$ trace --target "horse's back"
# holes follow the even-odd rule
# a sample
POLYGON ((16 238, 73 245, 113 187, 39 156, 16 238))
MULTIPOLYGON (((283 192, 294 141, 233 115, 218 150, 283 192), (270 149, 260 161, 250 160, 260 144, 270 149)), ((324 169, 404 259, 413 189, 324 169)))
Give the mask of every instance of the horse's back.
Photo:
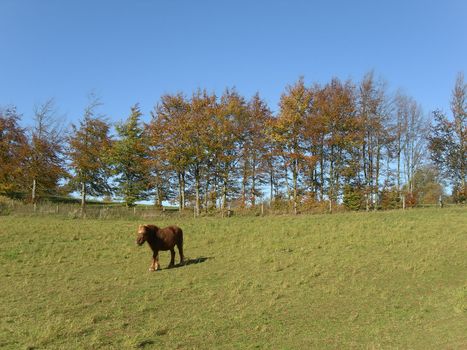
POLYGON ((168 226, 173 230, 174 234, 174 238, 175 244, 183 244, 183 232, 181 228, 175 225, 171 226, 168 226))
POLYGON ((183 244, 183 233, 182 229, 177 226, 173 225, 174 226, 170 226, 160 229, 159 230, 157 235, 161 242, 162 249, 170 249, 174 246, 179 244, 183 244))

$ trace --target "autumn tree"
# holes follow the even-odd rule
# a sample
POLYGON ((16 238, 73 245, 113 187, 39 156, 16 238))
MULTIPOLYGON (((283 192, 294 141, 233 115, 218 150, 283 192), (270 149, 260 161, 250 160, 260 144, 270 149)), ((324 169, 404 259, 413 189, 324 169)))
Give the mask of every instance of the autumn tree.
POLYGON ((272 119, 272 113, 265 101, 260 98, 259 93, 256 93, 248 103, 247 108, 245 127, 243 129, 243 142, 241 154, 243 159, 242 192, 242 203, 245 205, 247 194, 249 191, 249 200, 253 208, 256 204, 256 198, 262 194, 260 189, 266 182, 265 176, 267 171, 267 153, 270 148, 267 129, 272 119))
POLYGON ((195 196, 195 215, 199 216, 201 207, 201 197, 204 193, 204 202, 207 210, 207 204, 211 178, 213 175, 210 169, 215 168, 214 150, 213 147, 213 117, 217 114, 218 108, 215 94, 209 94, 205 91, 198 91, 193 94, 190 102, 189 123, 185 127, 191 141, 186 150, 189 156, 188 167, 190 173, 193 179, 193 184, 195 196))
POLYGON ((430 128, 430 133, 428 137, 429 147, 431 159, 438 169, 453 187, 455 198, 459 201, 464 201, 466 196, 466 189, 465 185, 466 177, 467 131, 467 86, 464 82, 463 74, 459 74, 456 80, 455 86, 452 93, 451 103, 452 119, 448 119, 440 110, 433 113, 433 121, 430 128))
POLYGON ((49 99, 44 103, 34 108, 34 126, 32 127, 30 139, 30 153, 28 159, 26 171, 29 182, 31 186, 31 199, 34 204, 37 200, 37 197, 43 195, 49 195, 57 193, 59 181, 67 176, 65 169, 63 156, 64 148, 64 139, 62 130, 58 120, 56 107, 53 99, 49 99))
POLYGON ((313 102, 311 112, 305 122, 305 136, 307 140, 308 154, 307 162, 305 164, 305 170, 307 186, 312 200, 319 201, 324 200, 325 194, 326 168, 326 156, 327 150, 325 140, 328 133, 328 113, 326 112, 328 104, 328 100, 327 91, 317 84, 315 84, 310 88, 313 98, 313 102))
POLYGON ((459 73, 456 80, 455 86, 452 93, 451 106, 451 110, 453 115, 453 119, 455 139, 457 146, 458 172, 459 173, 458 180, 459 183, 464 196, 466 195, 466 173, 467 151, 467 85, 464 81, 464 77, 463 73, 459 73))
POLYGON ((290 171, 292 175, 292 189, 287 192, 292 194, 293 210, 296 215, 298 211, 298 201, 300 181, 300 176, 304 159, 304 153, 306 148, 304 136, 304 125, 310 111, 312 99, 310 92, 306 87, 302 77, 293 85, 288 86, 282 95, 279 103, 280 109, 279 115, 275 122, 273 134, 274 140, 280 144, 284 164, 286 185, 289 189, 288 178, 288 172, 290 171))
POLYGON ((238 168, 239 154, 244 141, 241 136, 241 132, 242 124, 246 118, 247 110, 247 105, 245 99, 234 89, 227 89, 221 97, 218 110, 212 121, 212 129, 215 142, 212 146, 216 160, 216 172, 220 183, 221 205, 221 210, 223 215, 227 206, 227 201, 233 197, 237 191, 237 185, 236 181, 238 168))
POLYGON ((139 105, 137 104, 131 107, 131 114, 125 122, 116 125, 118 139, 114 141, 111 153, 112 161, 116 177, 115 178, 117 185, 116 193, 122 197, 128 207, 134 206, 137 201, 147 199, 150 194, 150 179, 148 149, 148 136, 140 125, 140 118, 142 115, 139 105))
POLYGON ((355 96, 354 87, 351 82, 343 83, 337 79, 333 79, 330 83, 324 86, 323 91, 326 103, 322 106, 323 120, 326 126, 326 134, 324 139, 325 151, 324 155, 327 165, 327 194, 329 202, 329 211, 332 212, 333 208, 341 193, 341 187, 344 181, 349 182, 349 178, 355 175, 355 164, 353 155, 355 154, 358 137, 354 130, 358 128, 358 121, 356 117, 355 96))
POLYGON ((21 117, 14 106, 5 108, 0 108, 0 194, 4 194, 9 196, 13 196, 22 191, 26 183, 24 171, 26 165, 27 155, 29 152, 26 131, 18 125, 21 117))
POLYGON ((389 157, 389 155, 392 139, 389 126, 390 117, 389 100, 386 96, 386 89, 384 83, 375 81, 372 72, 366 74, 358 89, 358 108, 357 113, 359 118, 360 130, 354 130, 360 133, 361 161, 365 191, 365 203, 367 212, 372 204, 376 211, 380 185, 380 180, 382 172, 384 157, 384 150, 389 157))
POLYGON ((264 126, 265 139, 265 153, 263 154, 265 171, 267 174, 267 180, 269 187, 269 204, 270 206, 280 197, 280 183, 282 175, 281 171, 283 168, 281 161, 282 151, 280 139, 278 141, 275 128, 276 120, 272 114, 271 116, 264 126))
POLYGON ((189 123, 189 115, 190 107, 188 102, 182 94, 163 95, 160 102, 151 114, 152 118, 149 128, 149 132, 151 139, 151 143, 153 150, 153 156, 158 157, 162 157, 164 163, 168 166, 168 170, 175 174, 175 178, 178 186, 178 196, 179 210, 181 211, 185 208, 186 200, 187 176, 188 167, 190 160, 190 156, 187 151, 191 142, 189 133, 186 130, 190 128, 189 123))
POLYGON ((101 104, 99 100, 95 97, 91 95, 89 104, 85 108, 83 117, 78 126, 73 124, 71 134, 68 138, 68 148, 67 153, 72 171, 70 182, 71 188, 80 192, 82 213, 85 211, 86 199, 87 195, 98 196, 110 195, 112 191, 109 181, 110 173, 110 162, 111 139, 109 134, 110 128, 109 124, 100 116, 96 114, 96 110, 101 104))

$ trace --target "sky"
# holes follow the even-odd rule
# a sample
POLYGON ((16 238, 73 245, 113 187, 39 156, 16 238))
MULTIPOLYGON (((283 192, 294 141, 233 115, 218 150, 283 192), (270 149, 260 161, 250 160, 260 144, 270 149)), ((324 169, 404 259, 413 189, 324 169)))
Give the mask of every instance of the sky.
POLYGON ((449 113, 449 101, 457 72, 467 72, 467 1, 459 0, 328 1, 268 0, 247 1, 207 0, 132 0, 67 0, 0 0, 0 106, 15 105, 23 116, 23 125, 31 125, 34 106, 53 97, 65 124, 76 123, 82 117, 89 92, 97 93, 103 103, 100 110, 112 123, 128 118, 132 104, 139 103, 144 114, 143 120, 150 121, 149 113, 162 94, 182 92, 189 96, 197 87, 221 94, 226 87, 234 87, 247 98, 258 91, 274 112, 284 88, 303 75, 307 84, 316 82, 324 84, 334 77, 358 81, 370 70, 388 82, 390 92, 400 89, 417 100, 426 113, 439 108, 449 113))

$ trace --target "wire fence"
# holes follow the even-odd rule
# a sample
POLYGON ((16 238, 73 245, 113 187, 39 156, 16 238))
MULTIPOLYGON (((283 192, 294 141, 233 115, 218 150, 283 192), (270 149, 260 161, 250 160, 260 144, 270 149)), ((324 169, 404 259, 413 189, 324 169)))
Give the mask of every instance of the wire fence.
MULTIPOLYGON (((182 215, 176 210, 163 208, 147 207, 143 206, 130 208, 119 205, 87 205, 83 211, 79 204, 69 203, 45 203, 29 204, 17 203, 11 204, 7 206, 0 206, 0 215, 32 216, 57 216, 70 218, 109 219, 121 219, 142 218, 140 219, 159 217, 163 217, 171 215, 182 215)), ((185 215, 186 213, 181 213, 185 215)))
MULTIPOLYGON (((31 216, 58 216, 67 218, 108 219, 140 219, 144 220, 149 219, 171 217, 219 217, 246 216, 266 216, 289 215, 296 214, 291 204, 287 202, 276 203, 272 205, 268 203, 262 203, 253 207, 244 208, 240 207, 221 209, 217 208, 201 209, 198 215, 193 207, 188 207, 181 211, 175 207, 160 207, 145 205, 139 205, 132 207, 127 207, 119 203, 109 204, 88 204, 83 211, 79 204, 75 203, 50 202, 46 201, 35 204, 9 199, 4 197, 0 197, 0 215, 31 216)), ((324 202, 311 206, 303 206, 299 208, 298 214, 324 214, 330 212, 327 204, 324 202)), ((345 212, 350 211, 342 205, 337 205, 332 208, 332 213, 345 212)), ((439 204, 420 204, 415 207, 418 208, 439 207, 439 204)), ((458 205, 444 203, 444 207, 458 206, 458 205)), ((404 210, 401 208, 392 208, 392 210, 404 210)))

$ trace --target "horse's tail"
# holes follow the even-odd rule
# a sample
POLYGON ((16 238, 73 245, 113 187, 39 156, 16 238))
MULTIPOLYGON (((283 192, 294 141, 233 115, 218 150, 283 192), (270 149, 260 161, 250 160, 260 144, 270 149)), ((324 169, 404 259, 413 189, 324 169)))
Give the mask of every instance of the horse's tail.
POLYGON ((178 228, 179 233, 178 238, 178 244, 183 247, 183 230, 180 228, 178 228))
POLYGON ((180 263, 183 264, 184 262, 183 244, 183 232, 181 228, 178 228, 178 239, 177 246, 179 251, 180 259, 180 263))

